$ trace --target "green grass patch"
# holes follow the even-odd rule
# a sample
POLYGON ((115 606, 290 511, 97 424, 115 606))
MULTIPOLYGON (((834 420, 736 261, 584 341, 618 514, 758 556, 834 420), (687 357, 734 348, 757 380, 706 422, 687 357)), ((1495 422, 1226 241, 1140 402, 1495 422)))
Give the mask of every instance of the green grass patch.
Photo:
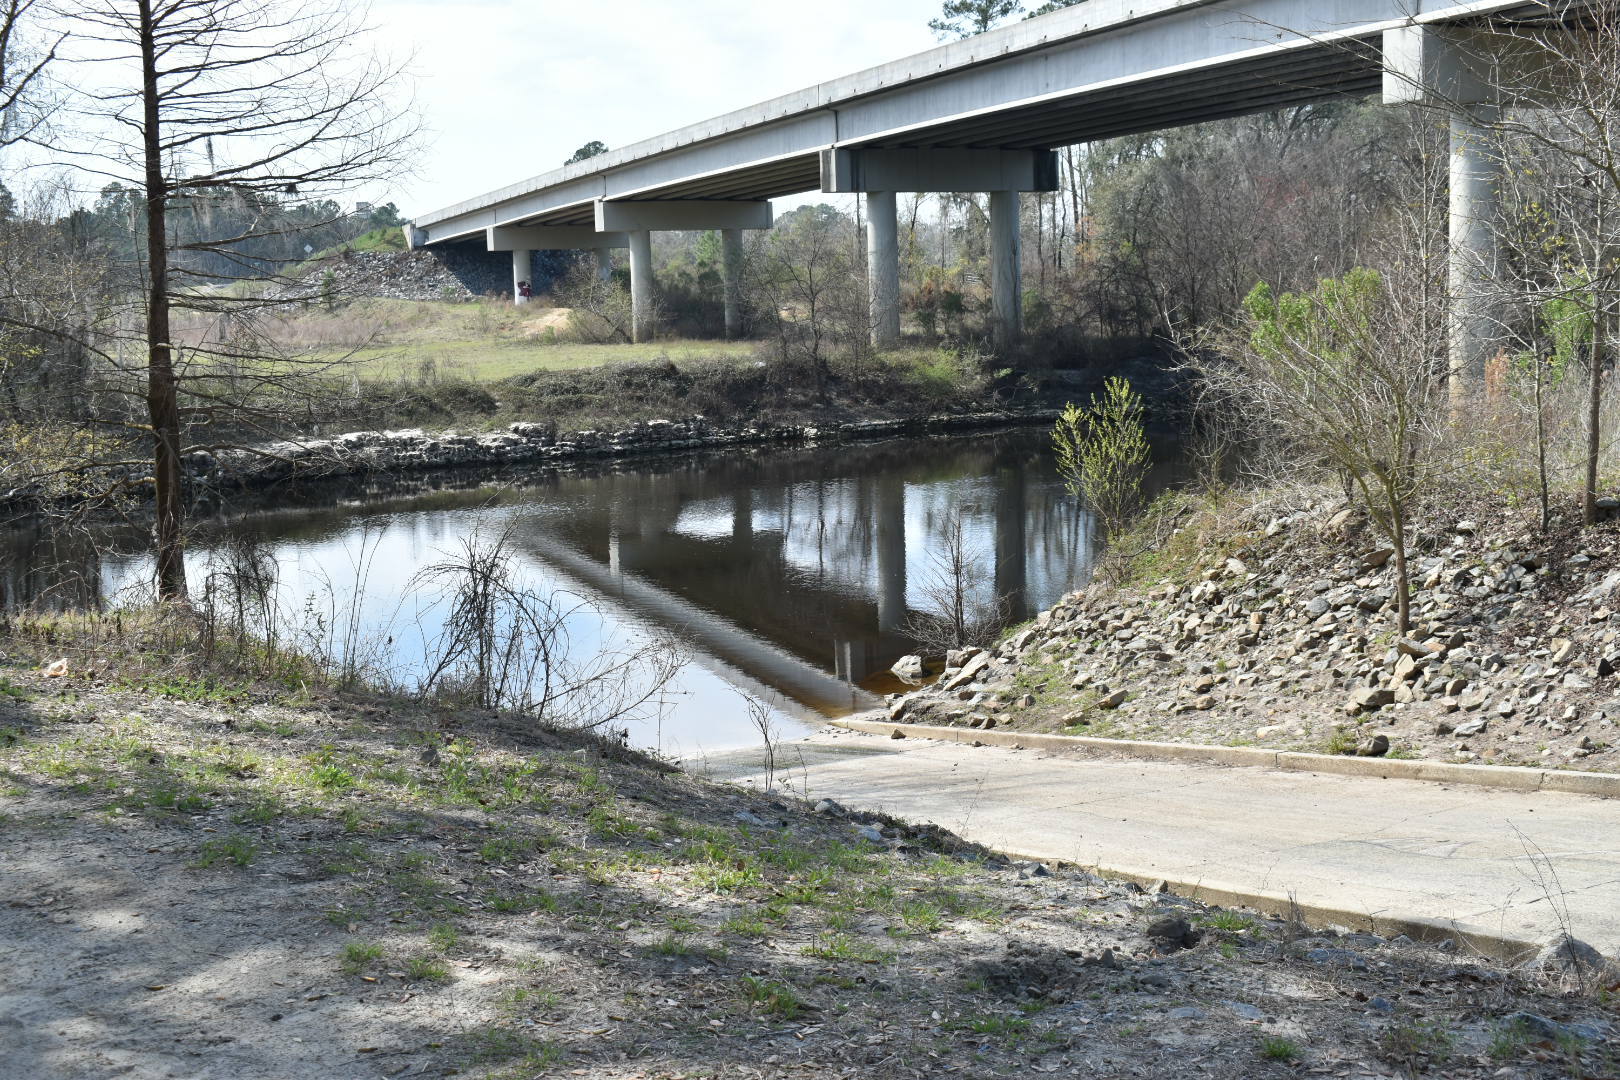
POLYGON ((850 961, 871 964, 881 963, 893 959, 896 955, 893 951, 880 948, 841 932, 834 932, 818 937, 803 949, 804 955, 825 960, 850 961))
POLYGON ((358 974, 381 961, 384 955, 383 947, 374 943, 354 941, 345 944, 340 956, 340 969, 347 974, 358 974))
POLYGON ((251 838, 241 835, 232 835, 222 838, 210 839, 204 842, 200 849, 198 857, 191 865, 196 868, 207 868, 226 863, 241 868, 250 865, 258 854, 258 847, 251 838))
POLYGON ((485 905, 489 910, 502 914, 523 914, 537 911, 556 912, 559 908, 559 900, 555 895, 544 890, 529 890, 506 893, 493 892, 485 895, 484 900, 485 905))
POLYGON ((405 973, 411 980, 437 982, 446 981, 451 977, 448 967, 435 957, 424 955, 418 955, 408 960, 405 965, 405 973))
POLYGON ((1280 1036, 1267 1035, 1260 1038, 1259 1049, 1261 1056, 1267 1060, 1283 1062, 1294 1062, 1302 1056, 1304 1050, 1293 1040, 1280 1036))
POLYGON ((769 981, 753 976, 744 975, 739 981, 739 986, 745 998, 753 1008, 768 1015, 790 1021, 797 1019, 806 1009, 806 1003, 792 988, 782 983, 769 981))

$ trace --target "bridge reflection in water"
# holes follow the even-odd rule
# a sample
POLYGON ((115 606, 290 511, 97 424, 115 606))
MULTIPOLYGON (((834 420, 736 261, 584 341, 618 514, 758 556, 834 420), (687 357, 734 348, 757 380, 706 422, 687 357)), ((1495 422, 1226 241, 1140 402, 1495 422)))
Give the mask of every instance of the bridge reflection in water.
MULTIPOLYGON (((688 644, 696 664, 662 729, 631 733, 642 744, 713 750, 754 741, 732 689, 773 700, 784 714, 810 722, 869 706, 877 694, 898 688, 887 667, 913 646, 904 631, 908 616, 926 610, 952 516, 960 514, 968 547, 976 556, 974 584, 1007 598, 1017 619, 1048 604, 1085 577, 1089 563, 1089 517, 1061 490, 1042 431, 942 439, 910 439, 614 463, 578 470, 533 470, 500 478, 444 475, 369 482, 364 490, 283 492, 264 506, 198 526, 189 562, 196 581, 203 580, 211 553, 229 533, 251 533, 277 557, 281 606, 296 612, 310 593, 329 590, 340 598, 362 585, 362 632, 391 638, 392 675, 408 684, 439 618, 411 593, 412 576, 475 531, 511 527, 533 585, 565 588, 597 599, 605 613, 599 624, 573 626, 574 647, 583 650, 649 633, 671 633, 688 644)), ((145 556, 95 556, 89 545, 71 549, 16 531, 0 542, 0 581, 11 603, 35 602, 66 586, 80 602, 85 588, 107 596, 150 573, 145 556)), ((139 550, 139 537, 124 536, 129 550, 139 550)))
POLYGON ((1044 439, 1022 434, 953 441, 904 440, 876 446, 813 449, 784 454, 705 461, 690 468, 634 471, 593 478, 559 477, 553 496, 568 512, 544 515, 523 529, 525 544, 536 559, 629 606, 647 620, 670 627, 819 713, 837 715, 871 703, 853 687, 879 692, 895 688, 886 669, 912 645, 904 630, 908 616, 926 610, 953 512, 961 515, 976 565, 975 590, 1004 597, 1014 619, 1022 620, 1085 575, 1089 562, 1089 516, 1081 513, 1054 477, 1044 439), (760 657, 761 646, 794 664, 795 674, 760 657))

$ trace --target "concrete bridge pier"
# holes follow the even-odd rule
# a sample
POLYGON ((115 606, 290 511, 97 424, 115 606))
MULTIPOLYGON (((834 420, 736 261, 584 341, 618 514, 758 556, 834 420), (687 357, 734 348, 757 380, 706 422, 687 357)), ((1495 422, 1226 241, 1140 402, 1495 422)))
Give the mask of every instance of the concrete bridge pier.
POLYGON ((880 149, 830 149, 822 152, 820 167, 823 193, 864 193, 867 204, 869 298, 873 345, 886 348, 900 339, 898 254, 895 192, 989 192, 990 198, 994 330, 998 344, 1008 345, 1022 332, 1019 226, 1020 192, 1049 192, 1058 190, 1058 161, 1054 151, 942 148, 880 149))
POLYGON ((1408 25, 1383 32, 1383 99, 1386 104, 1420 104, 1444 109, 1450 116, 1448 311, 1448 354, 1450 385, 1453 398, 1466 396, 1482 385, 1487 362, 1500 349, 1503 335, 1494 311, 1500 266, 1497 233, 1501 164, 1491 144, 1504 105, 1534 107, 1546 92, 1549 67, 1544 47, 1531 38, 1494 32, 1488 28, 1408 25))
POLYGON ((632 341, 642 343, 652 340, 656 330, 654 309, 655 283, 651 249, 651 231, 643 229, 629 232, 629 258, 632 313, 632 341))
POLYGON ((1482 382, 1487 363, 1500 346, 1501 332, 1493 312, 1496 298, 1492 296, 1499 272, 1499 254, 1496 233, 1501 166, 1488 148, 1491 131, 1500 111, 1492 106, 1477 106, 1454 113, 1450 121, 1449 236, 1448 289, 1450 304, 1448 319, 1448 346, 1451 387, 1454 395, 1482 382))
POLYGON ((612 257, 610 249, 598 249, 595 253, 595 258, 597 270, 597 276, 599 280, 605 282, 611 280, 612 270, 612 257))
POLYGON ((867 271, 871 345, 879 349, 892 348, 900 342, 901 334, 897 206, 895 191, 867 191, 865 195, 867 241, 867 271))
POLYGON ((1023 326, 1021 276, 1020 212, 1020 192, 1009 190, 989 192, 990 245, 991 251, 993 330, 996 344, 1001 347, 1009 346, 1021 335, 1023 326))
POLYGON ((513 282, 512 287, 512 296, 514 304, 526 304, 529 300, 521 294, 521 283, 528 282, 532 285, 532 251, 525 249, 514 249, 511 253, 513 282))
POLYGON ((721 229, 722 263, 725 333, 728 340, 740 339, 743 333, 742 296, 743 233, 740 228, 721 229))
POLYGON ((610 253, 612 248, 625 246, 628 242, 624 235, 617 233, 604 233, 588 227, 570 226, 490 226, 485 229, 486 250, 490 252, 510 251, 512 267, 512 294, 514 303, 526 303, 519 291, 519 282, 532 280, 532 254, 536 251, 594 251, 603 275, 610 264, 610 253))
MULTIPOLYGON (((598 200, 595 205, 596 229, 600 232, 623 232, 629 235, 633 334, 635 342, 651 341, 656 332, 655 296, 656 290, 652 261, 650 235, 652 231, 721 230, 724 257, 726 250, 726 232, 734 233, 735 260, 727 258, 729 267, 740 268, 741 229, 769 229, 773 223, 770 202, 763 200, 630 200, 619 202, 598 200)), ((728 332, 732 324, 729 310, 734 281, 740 282, 740 269, 727 272, 728 332)), ((734 287, 738 297, 736 325, 740 333, 740 284, 734 287)))

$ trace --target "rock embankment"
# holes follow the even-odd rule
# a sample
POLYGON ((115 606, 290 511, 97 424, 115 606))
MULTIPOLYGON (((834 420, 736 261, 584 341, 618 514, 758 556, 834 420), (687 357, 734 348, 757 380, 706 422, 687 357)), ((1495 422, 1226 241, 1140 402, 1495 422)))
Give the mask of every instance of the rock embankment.
MULTIPOLYGON (((341 299, 372 298, 463 303, 489 296, 510 298, 513 286, 510 258, 507 253, 449 248, 408 251, 343 252, 308 264, 300 282, 282 292, 283 297, 303 303, 322 299, 327 290, 341 299)), ((534 252, 531 279, 542 288, 561 276, 574 261, 571 252, 534 252)))
POLYGON ((1051 421, 1047 411, 998 411, 818 425, 725 425, 700 416, 679 420, 650 420, 617 430, 559 432, 554 425, 521 421, 494 432, 431 432, 420 429, 347 433, 331 438, 273 444, 255 450, 192 454, 186 463, 188 480, 199 491, 252 489, 291 479, 366 475, 446 468, 489 467, 623 457, 751 445, 877 438, 933 431, 962 430, 1051 421))
POLYGON ((1408 635, 1395 634, 1393 553, 1353 510, 1326 500, 1228 530, 1176 572, 1136 588, 1098 585, 1073 593, 991 650, 952 653, 933 686, 889 699, 890 718, 917 723, 1062 731, 1096 736, 1502 764, 1520 764, 1620 771, 1620 678, 1620 533, 1613 524, 1549 535, 1514 529, 1506 516, 1495 529, 1453 517, 1417 531, 1411 563, 1414 626, 1408 635))

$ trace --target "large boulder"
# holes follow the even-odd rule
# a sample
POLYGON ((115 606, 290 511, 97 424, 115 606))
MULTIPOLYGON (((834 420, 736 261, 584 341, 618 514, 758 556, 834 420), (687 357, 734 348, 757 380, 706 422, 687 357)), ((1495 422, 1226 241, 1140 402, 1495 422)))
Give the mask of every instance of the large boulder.
POLYGON ((890 671, 904 682, 910 685, 920 685, 928 673, 925 662, 921 656, 914 654, 909 654, 897 660, 891 667, 890 671))

